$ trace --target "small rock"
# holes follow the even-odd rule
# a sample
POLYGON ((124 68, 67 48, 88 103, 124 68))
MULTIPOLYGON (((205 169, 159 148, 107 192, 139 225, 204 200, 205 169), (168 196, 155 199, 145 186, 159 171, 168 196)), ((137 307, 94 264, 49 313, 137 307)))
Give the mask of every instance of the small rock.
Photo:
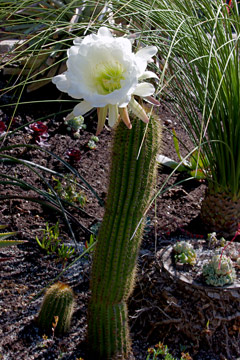
POLYGON ((170 119, 166 119, 165 121, 164 119, 164 124, 167 125, 171 125, 172 124, 172 120, 170 119))
POLYGON ((14 39, 12 40, 4 40, 0 41, 0 53, 6 53, 10 52, 13 48, 23 43, 25 41, 21 40, 14 39))
POLYGON ((218 293, 214 292, 212 292, 208 291, 207 294, 210 298, 219 299, 220 299, 220 295, 218 293))

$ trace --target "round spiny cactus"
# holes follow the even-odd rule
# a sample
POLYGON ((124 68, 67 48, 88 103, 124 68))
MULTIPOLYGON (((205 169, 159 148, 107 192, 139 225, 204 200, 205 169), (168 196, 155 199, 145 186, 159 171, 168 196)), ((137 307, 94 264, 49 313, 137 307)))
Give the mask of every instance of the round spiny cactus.
POLYGON ((37 322, 39 326, 45 333, 49 333, 53 330, 55 334, 64 334, 69 330, 73 311, 74 309, 74 294, 72 290, 68 285, 61 282, 57 282, 50 287, 47 291, 43 299, 39 314, 37 318, 37 322))

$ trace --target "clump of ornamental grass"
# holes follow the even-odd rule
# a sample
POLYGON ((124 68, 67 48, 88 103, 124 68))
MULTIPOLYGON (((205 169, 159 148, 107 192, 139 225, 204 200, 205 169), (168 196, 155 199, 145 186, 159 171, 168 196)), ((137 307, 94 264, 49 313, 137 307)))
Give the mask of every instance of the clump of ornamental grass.
POLYGON ((166 95, 171 97, 175 105, 174 109, 190 137, 197 151, 196 162, 196 174, 200 166, 202 153, 208 167, 203 169, 207 179, 208 188, 201 206, 201 217, 208 231, 215 231, 225 237, 233 237, 237 230, 240 217, 240 153, 239 149, 240 129, 239 123, 240 115, 240 65, 239 60, 240 46, 240 32, 239 9, 237 0, 233 0, 231 10, 225 1, 219 0, 198 0, 194 1, 182 0, 175 0, 167 2, 154 1, 154 12, 149 13, 149 21, 159 27, 166 36, 165 42, 160 45, 162 55, 166 60, 164 71, 168 73, 168 81, 164 83, 161 77, 159 92, 166 90, 166 95))
POLYGON ((73 0, 56 0, 50 1, 46 0, 39 2, 32 0, 25 2, 3 2, 1 9, 1 26, 2 30, 1 39, 9 44, 9 51, 3 55, 0 66, 3 68, 3 74, 9 76, 13 76, 15 81, 5 89, 6 93, 10 90, 14 90, 18 89, 20 94, 25 85, 28 92, 36 90, 51 82, 51 77, 61 72, 66 68, 65 61, 65 52, 66 46, 70 45, 74 37, 83 35, 92 19, 96 22, 103 20, 107 7, 104 2, 95 3, 91 1, 86 1, 77 3, 73 0))

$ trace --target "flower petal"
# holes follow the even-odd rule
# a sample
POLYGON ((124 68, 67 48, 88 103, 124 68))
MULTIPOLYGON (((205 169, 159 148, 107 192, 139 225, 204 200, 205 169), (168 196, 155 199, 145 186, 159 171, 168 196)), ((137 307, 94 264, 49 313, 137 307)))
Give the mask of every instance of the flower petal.
POLYGON ((138 71, 138 76, 142 76, 147 66, 147 62, 151 60, 152 56, 154 56, 157 52, 157 48, 154 46, 150 46, 141 49, 135 54, 135 58, 137 63, 138 71))
POLYGON ((148 83, 139 83, 133 93, 135 95, 143 97, 149 96, 153 94, 155 90, 154 86, 152 84, 148 83))
POLYGON ((69 87, 69 85, 67 79, 66 72, 60 75, 58 75, 52 78, 53 85, 54 83, 60 91, 67 92, 69 87))
POLYGON ((110 31, 107 27, 100 27, 97 34, 99 36, 113 37, 110 31))
POLYGON ((66 116, 65 121, 67 121, 71 120, 75 117, 72 111, 71 113, 70 113, 66 116))
POLYGON ((129 129, 133 128, 132 127, 132 125, 129 118, 127 107, 123 108, 119 108, 120 115, 122 120, 128 128, 129 129))
POLYGON ((151 96, 148 96, 143 99, 153 105, 158 106, 160 106, 160 102, 156 99, 151 96))
POLYGON ((129 106, 133 113, 140 119, 144 122, 147 123, 149 122, 149 119, 146 113, 140 104, 132 97, 130 103, 129 101, 129 106))
POLYGON ((153 46, 148 46, 143 48, 138 51, 137 50, 136 57, 138 57, 142 60, 149 61, 155 54, 156 56, 157 51, 157 47, 153 46))
POLYGON ((140 80, 144 80, 150 78, 154 78, 159 79, 158 77, 154 72, 150 71, 146 71, 137 79, 140 80))
POLYGON ((118 106, 116 105, 109 105, 108 108, 109 106, 109 111, 108 122, 110 127, 113 127, 117 121, 118 119, 118 106))
POLYGON ((99 135, 103 128, 105 123, 108 110, 108 105, 104 107, 102 107, 97 109, 98 115, 98 119, 97 130, 96 135, 99 135))
POLYGON ((86 113, 92 109, 93 107, 90 103, 86 101, 83 101, 81 102, 74 107, 73 112, 74 116, 84 115, 86 113))

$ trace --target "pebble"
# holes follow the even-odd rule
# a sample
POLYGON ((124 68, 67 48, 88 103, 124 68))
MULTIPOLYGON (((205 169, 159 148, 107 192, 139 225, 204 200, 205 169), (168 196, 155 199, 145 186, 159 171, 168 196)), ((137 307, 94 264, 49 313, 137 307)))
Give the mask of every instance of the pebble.
POLYGON ((25 41, 21 40, 16 40, 18 39, 14 40, 14 39, 12 40, 4 40, 0 41, 0 53, 7 53, 9 52, 16 46, 23 43, 25 41))
POLYGON ((172 120, 170 119, 166 119, 165 121, 164 119, 164 124, 167 125, 172 125, 172 120))

